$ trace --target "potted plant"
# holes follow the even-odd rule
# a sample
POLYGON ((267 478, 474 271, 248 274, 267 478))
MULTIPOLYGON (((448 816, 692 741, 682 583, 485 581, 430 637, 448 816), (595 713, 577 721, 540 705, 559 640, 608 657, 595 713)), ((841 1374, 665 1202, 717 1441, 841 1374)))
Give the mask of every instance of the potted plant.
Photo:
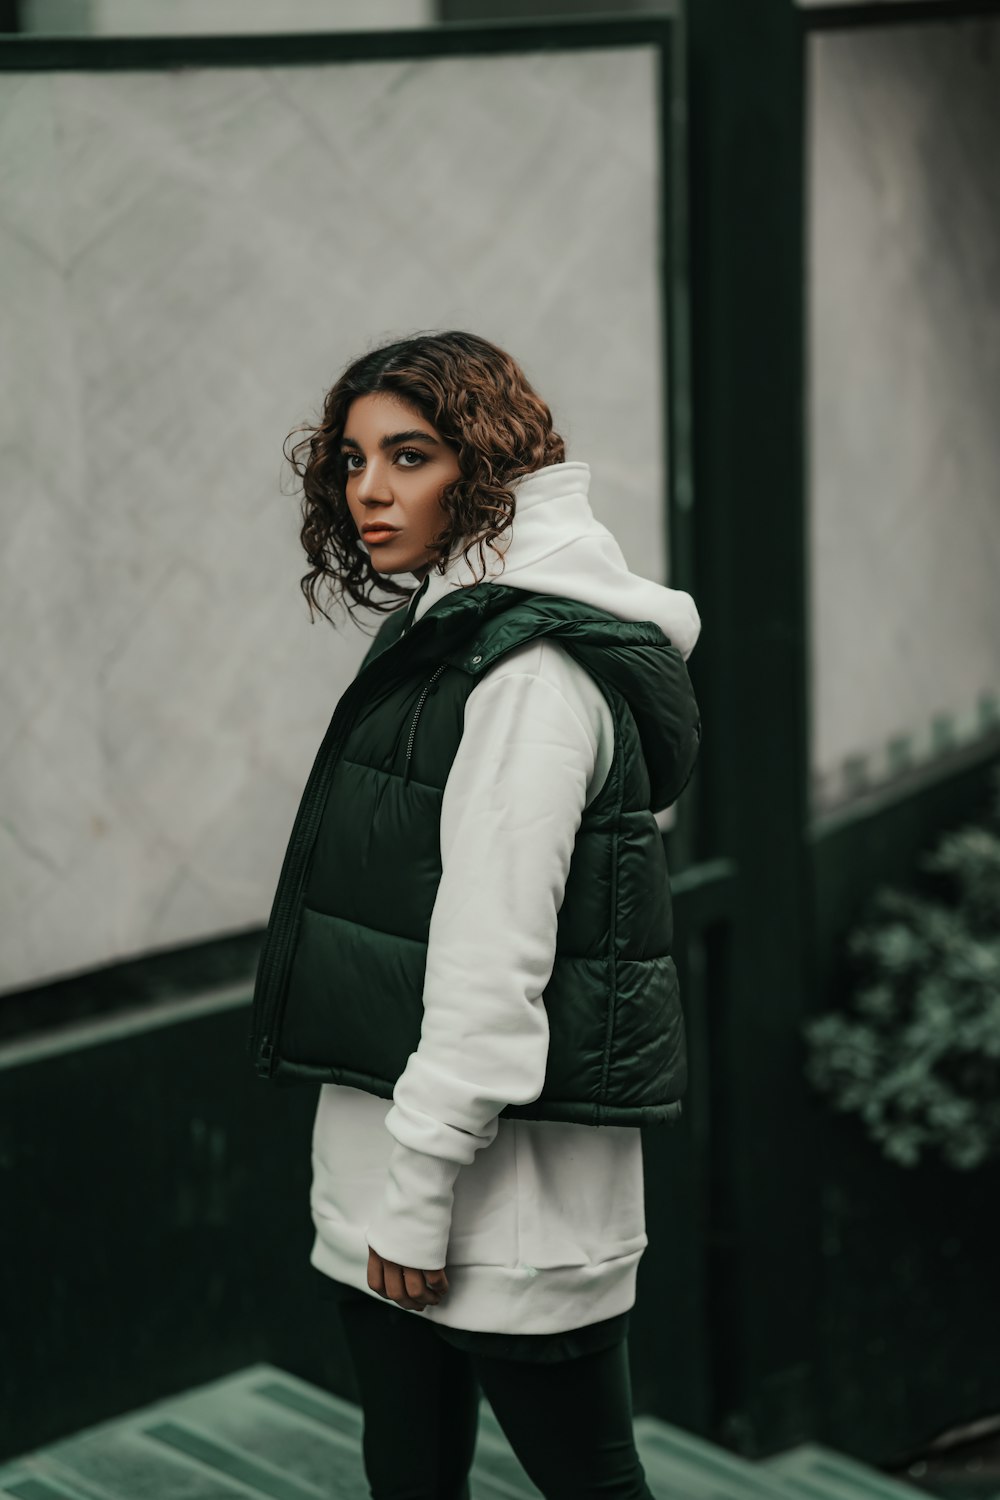
POLYGON ((909 1168, 934 1155, 952 1168, 969 1171, 1000 1154, 1000 774, 996 774, 989 820, 946 833, 918 863, 923 876, 910 888, 878 887, 846 942, 854 981, 844 1009, 814 1019, 805 1026, 808 1080, 838 1109, 858 1116, 887 1159, 909 1168))

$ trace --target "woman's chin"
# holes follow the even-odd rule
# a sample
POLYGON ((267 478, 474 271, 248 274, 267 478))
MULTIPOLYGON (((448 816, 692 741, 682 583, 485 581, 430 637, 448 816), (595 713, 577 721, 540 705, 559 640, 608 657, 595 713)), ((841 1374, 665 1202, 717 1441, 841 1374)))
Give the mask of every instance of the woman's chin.
POLYGON ((373 569, 380 574, 387 575, 404 574, 408 573, 422 577, 426 571, 428 565, 426 557, 401 561, 397 558, 393 559, 379 557, 377 549, 369 552, 369 560, 373 569))
POLYGON ((409 564, 397 560, 391 561, 387 558, 381 558, 377 552, 369 552, 369 558, 370 564, 375 571, 381 574, 388 575, 409 571, 409 564))

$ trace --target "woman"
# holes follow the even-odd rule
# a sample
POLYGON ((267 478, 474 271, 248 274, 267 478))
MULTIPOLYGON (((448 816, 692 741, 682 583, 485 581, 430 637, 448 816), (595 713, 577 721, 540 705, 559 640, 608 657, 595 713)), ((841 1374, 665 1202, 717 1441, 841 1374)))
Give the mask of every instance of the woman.
POLYGON ((589 465, 568 460, 548 409, 509 354, 473 334, 451 332, 396 341, 353 362, 327 395, 322 420, 291 456, 304 488, 302 540, 312 569, 301 582, 312 607, 322 583, 334 597, 389 613, 334 714, 296 816, 258 969, 250 1044, 262 1077, 321 1081, 313 1140, 313 1268, 342 1320, 364 1410, 364 1459, 373 1497, 467 1497, 481 1386, 528 1476, 546 1497, 649 1497, 633 1438, 626 1330, 645 1238, 640 1126, 675 1120, 686 1081, 683 1025, 672 958, 669 884, 655 812, 674 801, 692 773, 701 727, 685 664, 701 625, 691 597, 630 573, 615 539, 588 506, 589 465))

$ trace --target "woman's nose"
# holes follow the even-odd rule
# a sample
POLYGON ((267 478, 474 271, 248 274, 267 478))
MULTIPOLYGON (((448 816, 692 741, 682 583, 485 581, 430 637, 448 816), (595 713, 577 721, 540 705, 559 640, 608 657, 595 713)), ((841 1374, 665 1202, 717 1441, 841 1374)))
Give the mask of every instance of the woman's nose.
POLYGON ((376 463, 367 465, 358 479, 357 494, 360 499, 392 499, 385 473, 381 466, 376 463))

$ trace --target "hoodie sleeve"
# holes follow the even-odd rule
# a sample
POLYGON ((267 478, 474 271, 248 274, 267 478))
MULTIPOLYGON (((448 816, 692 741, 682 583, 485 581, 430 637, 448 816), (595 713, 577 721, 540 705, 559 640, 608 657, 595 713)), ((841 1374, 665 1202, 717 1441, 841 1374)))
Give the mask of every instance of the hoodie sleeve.
POLYGON ((506 1105, 532 1102, 543 1090, 550 1030, 542 997, 554 966, 557 924, 575 843, 599 749, 599 731, 583 704, 574 705, 545 677, 501 664, 488 673, 467 699, 462 739, 444 790, 440 827, 442 874, 430 922, 420 1041, 396 1083, 385 1125, 394 1139, 384 1194, 367 1226, 368 1244, 384 1258, 415 1269, 433 1270, 445 1267, 456 1176, 497 1135, 499 1113, 506 1105))

